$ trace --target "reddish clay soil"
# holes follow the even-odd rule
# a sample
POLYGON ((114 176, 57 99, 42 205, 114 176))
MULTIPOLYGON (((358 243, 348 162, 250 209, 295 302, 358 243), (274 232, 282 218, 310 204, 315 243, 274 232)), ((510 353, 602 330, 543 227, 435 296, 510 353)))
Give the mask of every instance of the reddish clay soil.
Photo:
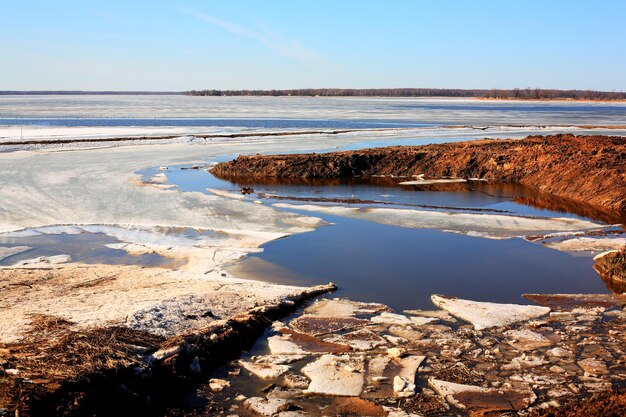
POLYGON ((560 408, 547 410, 543 412, 536 413, 532 413, 530 417, 621 417, 626 416, 626 392, 610 392, 598 394, 584 400, 570 403, 560 408))
POLYGON ((405 147, 400 146, 319 154, 309 154, 240 156, 236 160, 219 164, 210 170, 217 177, 231 180, 246 179, 330 179, 381 176, 379 175, 406 177, 423 174, 428 178, 456 177, 461 178, 477 178, 493 181, 518 183, 545 193, 587 204, 621 217, 626 217, 626 137, 555 135, 551 136, 530 136, 522 140, 483 140, 455 143, 405 147))

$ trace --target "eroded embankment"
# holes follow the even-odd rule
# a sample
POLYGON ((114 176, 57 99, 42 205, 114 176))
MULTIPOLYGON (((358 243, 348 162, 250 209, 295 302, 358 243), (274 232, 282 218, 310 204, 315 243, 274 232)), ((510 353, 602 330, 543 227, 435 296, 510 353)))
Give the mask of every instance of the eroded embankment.
POLYGON ((220 320, 188 334, 167 338, 121 326, 74 330, 71 322, 50 316, 40 315, 33 316, 34 330, 29 337, 18 342, 0 345, 0 415, 30 416, 119 415, 160 415, 174 401, 194 387, 195 383, 204 380, 216 367, 233 358, 252 345, 270 323, 292 312, 307 299, 336 289, 334 283, 305 289, 297 295, 286 297, 279 301, 259 306, 225 320, 220 320))
POLYGON ((247 178, 275 178, 288 179, 303 178, 329 179, 359 177, 384 176, 439 178, 443 177, 464 178, 478 178, 487 180, 519 183, 542 192, 585 203, 623 217, 626 213, 626 138, 609 136, 577 136, 576 135, 530 136, 522 140, 487 140, 405 147, 400 146, 320 154, 273 155, 240 156, 235 160, 219 164, 210 170, 217 177, 228 179, 247 178))

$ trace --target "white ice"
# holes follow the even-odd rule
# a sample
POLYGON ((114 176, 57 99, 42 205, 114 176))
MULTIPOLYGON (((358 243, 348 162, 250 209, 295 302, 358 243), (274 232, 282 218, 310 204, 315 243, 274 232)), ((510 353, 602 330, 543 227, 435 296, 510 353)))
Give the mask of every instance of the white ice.
POLYGON ((20 253, 30 250, 31 248, 27 246, 16 246, 10 247, 0 246, 0 261, 20 253))
POLYGON ((604 229, 604 225, 590 221, 568 218, 525 217, 516 215, 488 214, 405 209, 385 208, 358 208, 342 206, 308 205, 298 205, 286 203, 275 203, 275 207, 314 213, 334 215, 411 228, 418 228, 439 229, 444 231, 497 239, 532 235, 545 232, 593 230, 604 229))
POLYGON ((476 330, 481 330, 493 327, 508 325, 520 321, 524 321, 545 315, 550 312, 550 308, 541 306, 510 304, 486 302, 481 302, 470 300, 466 300, 454 297, 446 297, 438 295, 431 295, 432 303, 445 310, 452 315, 473 324, 476 330))

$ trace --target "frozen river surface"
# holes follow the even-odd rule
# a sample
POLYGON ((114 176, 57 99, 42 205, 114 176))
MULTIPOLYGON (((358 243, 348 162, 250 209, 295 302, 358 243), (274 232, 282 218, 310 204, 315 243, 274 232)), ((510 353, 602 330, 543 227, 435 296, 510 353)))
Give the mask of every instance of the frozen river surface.
MULTIPOLYGON (((432 291, 492 300, 518 300, 521 292, 608 292, 591 268, 593 254, 607 248, 607 241, 624 238, 613 233, 608 239, 575 240, 582 234, 608 229, 607 220, 581 212, 573 213, 520 202, 516 193, 499 194, 491 190, 426 191, 376 184, 308 187, 252 184, 257 191, 289 197, 352 198, 377 201, 381 204, 358 205, 263 199, 261 205, 237 195, 239 184, 218 184, 202 169, 181 171, 179 165, 202 167, 241 154, 326 151, 398 144, 420 144, 499 137, 520 138, 531 134, 572 133, 621 134, 626 107, 623 103, 527 102, 439 99, 135 96, 0 96, 0 141, 15 143, 0 148, 0 244, 6 254, 16 250, 6 247, 30 247, 32 256, 67 255, 75 262, 98 263, 110 255, 112 264, 136 260, 138 264, 176 266, 176 276, 221 279, 225 276, 261 279, 275 283, 308 285, 337 280, 343 294, 355 298, 382 301, 398 308, 425 306, 432 291), (81 138, 132 138, 126 141, 85 143, 81 138), (134 136, 172 135, 171 139, 131 140, 134 136), (92 255, 88 252, 89 240, 85 233, 94 233, 92 255), (20 145, 19 140, 39 139, 37 145, 20 145), (49 143, 45 141, 70 138, 74 143, 49 143), (547 235, 545 239, 533 242, 528 238, 547 235), (564 245, 549 233, 561 234, 564 245), (258 132, 281 135, 260 136, 258 132)), ((3 266, 30 257, 27 251, 4 259, 3 266)), ((134 313, 131 301, 120 318, 134 313)))

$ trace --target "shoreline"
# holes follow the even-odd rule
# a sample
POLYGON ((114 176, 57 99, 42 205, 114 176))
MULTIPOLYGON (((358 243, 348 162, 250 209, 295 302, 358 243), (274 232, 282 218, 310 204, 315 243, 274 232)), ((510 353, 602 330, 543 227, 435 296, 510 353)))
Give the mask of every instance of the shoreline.
POLYGON ((199 389, 207 397, 212 411, 248 416, 265 415, 262 410, 276 410, 266 415, 272 415, 286 409, 296 411, 306 416, 338 415, 337 407, 351 415, 396 417, 442 415, 502 415, 497 413, 515 412, 521 415, 550 415, 581 401, 594 403, 594 394, 613 389, 623 392, 626 384, 619 355, 625 316, 623 298, 594 294, 540 295, 540 306, 478 302, 436 295, 431 296, 438 309, 393 311, 383 304, 359 302, 343 298, 326 298, 317 300, 287 320, 273 323, 271 331, 263 342, 263 347, 223 366, 219 375, 199 389), (603 348, 602 356, 594 353, 603 348))
MULTIPOLYGON (((79 264, 64 256, 59 256, 66 264, 53 264, 58 260, 39 258, 30 267, 0 268, 5 286, 0 311, 6 318, 0 321, 9 336, 0 349, 1 408, 20 401, 35 399, 43 392, 82 383, 91 375, 97 383, 114 384, 117 368, 141 383, 146 374, 140 369, 145 351, 136 335, 147 329, 154 338, 180 336, 194 330, 208 339, 197 343, 213 343, 210 331, 202 326, 218 320, 229 319, 286 301, 289 308, 296 307, 291 301, 311 289, 238 279, 223 274, 220 265, 258 248, 261 243, 289 234, 308 231, 318 225, 318 218, 277 212, 270 208, 233 205, 227 199, 191 192, 185 193, 147 184, 139 187, 137 169, 202 160, 252 145, 238 142, 234 144, 208 143, 198 146, 178 144, 91 149, 74 149, 70 152, 41 151, 0 154, 0 175, 12 186, 0 189, 1 232, 23 234, 101 232, 118 239, 129 254, 155 252, 167 257, 183 257, 187 264, 174 270, 136 266, 79 264), (71 350, 58 351, 54 343, 69 339, 78 349, 94 355, 76 364, 71 350), (52 352, 49 356, 42 354, 36 363, 19 353, 39 348, 52 352), (83 369, 98 365, 98 360, 104 360, 106 372, 100 377, 83 369), (34 371, 50 375, 29 377, 28 363, 38 364, 34 371), (31 347, 18 347, 24 336, 33 337, 31 347), (14 172, 33 172, 33 177, 15 179, 14 172), (105 202, 122 201, 113 211, 105 202), (23 388, 34 397, 19 397, 23 388), (11 389, 9 382, 19 384, 11 389)), ((263 142, 268 148, 305 147, 306 139, 295 137, 293 143, 263 142)), ((348 141, 323 135, 316 146, 326 147, 328 142, 348 141)), ((37 412, 27 405, 20 415, 37 412)), ((269 322, 263 319, 263 326, 254 331, 262 331, 269 322)), ((234 339, 229 347, 243 345, 234 339)))

